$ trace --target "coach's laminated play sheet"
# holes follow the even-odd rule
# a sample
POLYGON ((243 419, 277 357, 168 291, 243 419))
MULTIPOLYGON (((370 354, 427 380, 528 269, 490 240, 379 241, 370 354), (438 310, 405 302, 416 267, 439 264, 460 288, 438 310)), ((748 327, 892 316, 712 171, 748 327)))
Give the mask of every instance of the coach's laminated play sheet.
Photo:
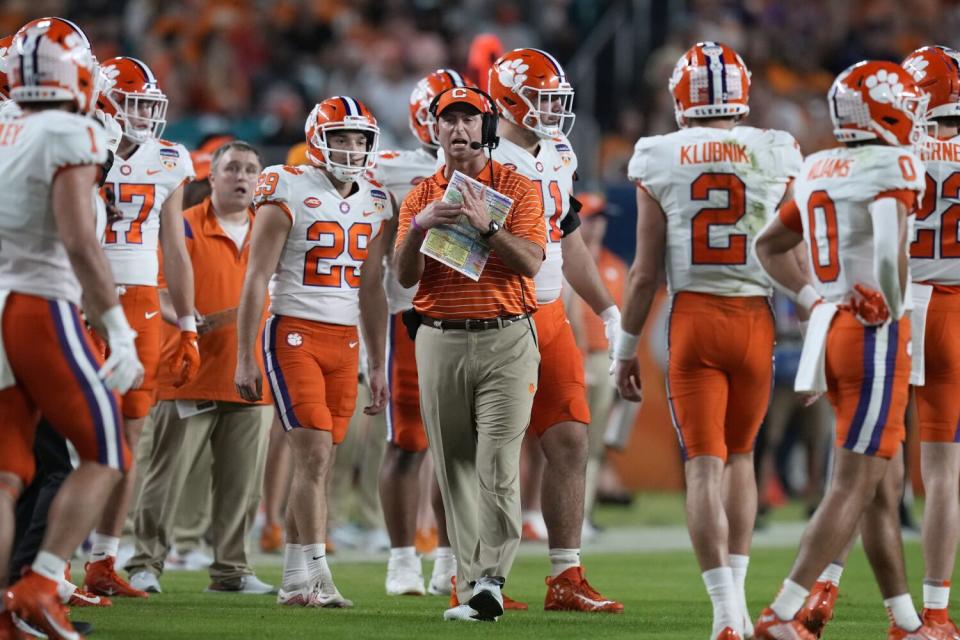
MULTIPOLYGON (((480 232, 471 226, 467 217, 462 214, 455 223, 433 228, 428 231, 420 250, 424 254, 433 258, 475 281, 479 280, 489 256, 490 250, 488 243, 481 237, 480 232)), ((441 201, 460 205, 463 201, 462 190, 471 187, 477 195, 483 193, 488 215, 502 226, 513 203, 512 199, 492 189, 465 175, 458 171, 455 170, 441 201)))

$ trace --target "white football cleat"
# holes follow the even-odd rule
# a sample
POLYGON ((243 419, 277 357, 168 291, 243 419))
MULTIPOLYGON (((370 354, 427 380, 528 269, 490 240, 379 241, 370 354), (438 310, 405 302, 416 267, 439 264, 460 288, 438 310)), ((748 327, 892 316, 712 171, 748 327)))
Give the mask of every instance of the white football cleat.
POLYGON ((425 590, 420 556, 408 557, 392 557, 388 560, 388 564, 385 585, 387 595, 393 596, 406 595, 425 595, 425 590))
POLYGON ((292 591, 285 591, 281 588, 279 588, 277 596, 277 604, 282 606, 299 607, 303 607, 307 605, 307 596, 305 588, 292 591))
POLYGON ((430 581, 428 587, 428 592, 433 595, 442 595, 447 596, 451 594, 452 588, 452 577, 456 575, 457 567, 456 557, 451 556, 449 557, 439 557, 435 560, 430 581))
POLYGON ((161 593, 162 591, 156 576, 148 571, 140 571, 131 575, 128 583, 135 589, 149 593, 161 593))
POLYGON ((343 597, 335 585, 331 580, 321 580, 313 587, 307 595, 306 602, 306 607, 331 608, 349 608, 353 606, 352 601, 343 597))

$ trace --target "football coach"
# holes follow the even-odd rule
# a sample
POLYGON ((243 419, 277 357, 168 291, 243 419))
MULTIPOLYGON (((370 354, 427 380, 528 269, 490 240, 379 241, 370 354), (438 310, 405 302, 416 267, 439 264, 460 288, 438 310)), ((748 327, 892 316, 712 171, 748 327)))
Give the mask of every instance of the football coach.
POLYGON ((497 108, 490 97, 475 88, 456 87, 439 94, 430 106, 447 163, 408 194, 401 207, 394 259, 400 283, 407 288, 419 284, 409 328, 417 330, 415 341, 422 415, 437 470, 451 543, 458 562, 456 593, 459 605, 445 611, 446 620, 493 620, 503 614, 502 588, 518 549, 521 532, 519 485, 520 449, 538 382, 539 354, 531 314, 537 309, 533 278, 544 260, 546 235, 540 192, 529 179, 489 159, 483 150, 496 147, 497 108), (477 282, 419 252, 428 230, 455 222, 462 215, 487 243, 491 254, 477 282), (488 215, 482 195, 465 188, 461 205, 440 202, 455 170, 514 200, 502 227, 488 215))

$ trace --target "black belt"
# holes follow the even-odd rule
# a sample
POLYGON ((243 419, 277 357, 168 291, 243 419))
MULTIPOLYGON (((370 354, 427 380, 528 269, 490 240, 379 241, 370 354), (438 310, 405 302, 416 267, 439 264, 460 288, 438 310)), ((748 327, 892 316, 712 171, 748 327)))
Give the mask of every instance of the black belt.
POLYGON ((527 318, 529 314, 520 314, 511 316, 503 316, 494 318, 484 319, 444 320, 421 316, 421 324, 442 330, 454 330, 479 331, 502 328, 523 320, 527 318))

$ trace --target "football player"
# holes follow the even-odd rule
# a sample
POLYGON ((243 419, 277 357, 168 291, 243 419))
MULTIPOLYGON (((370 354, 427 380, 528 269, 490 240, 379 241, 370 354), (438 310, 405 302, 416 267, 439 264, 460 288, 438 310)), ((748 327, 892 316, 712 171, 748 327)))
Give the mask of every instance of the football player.
POLYGON ((387 395, 384 357, 387 309, 381 278, 386 245, 384 227, 392 222, 393 208, 388 192, 362 177, 374 164, 379 131, 376 120, 363 104, 351 97, 337 96, 317 104, 306 119, 305 130, 311 166, 270 166, 262 172, 255 195, 257 214, 252 234, 250 257, 238 315, 238 360, 235 381, 242 397, 251 401, 261 396, 262 375, 252 355, 269 279, 271 287, 270 312, 264 331, 264 360, 277 411, 293 451, 293 474, 285 526, 284 572, 277 603, 290 606, 339 607, 353 606, 338 590, 326 561, 326 506, 325 487, 337 446, 343 439, 356 403, 359 358, 357 324, 361 323, 366 344, 372 404, 364 409, 370 416, 383 410, 387 395))
MULTIPOLYGON (((960 636, 947 611, 957 543, 960 538, 960 447, 957 439, 960 426, 960 389, 955 388, 960 371, 960 344, 951 338, 950 321, 955 323, 960 312, 960 275, 952 261, 960 256, 955 235, 957 221, 960 171, 960 147, 956 138, 960 130, 960 54, 951 48, 933 46, 920 48, 905 59, 902 65, 929 99, 926 115, 928 122, 935 125, 936 137, 926 138, 918 153, 926 166, 925 196, 914 218, 915 235, 909 251, 914 309, 911 315, 912 369, 911 376, 919 418, 921 447, 921 470, 926 496, 922 539, 926 572, 923 585, 924 608, 920 616, 927 625, 960 636)), ((811 630, 818 634, 832 617, 846 553, 829 565, 814 586, 799 619, 811 630)))
POLYGON ((924 193, 924 164, 910 149, 924 137, 926 97, 905 70, 892 62, 861 61, 837 76, 827 96, 836 139, 844 145, 807 156, 794 187, 794 199, 784 205, 756 241, 756 255, 771 280, 810 315, 795 387, 800 393, 827 393, 836 417, 833 481, 805 531, 797 559, 775 602, 761 613, 755 627, 756 638, 814 638, 798 616, 819 575, 851 539, 862 519, 861 536, 890 617, 889 640, 953 637, 923 624, 915 609, 906 584, 898 510, 903 482, 902 466, 890 459, 901 455, 910 371, 910 320, 903 314, 908 304, 907 219, 924 193), (804 242, 808 248, 805 270, 794 251, 804 242))
MULTIPOLYGON (((180 374, 181 385, 193 377, 199 367, 194 302, 192 267, 185 248, 182 209, 183 186, 194 176, 189 154, 183 146, 162 140, 167 101, 150 69, 138 59, 120 57, 103 62, 105 81, 98 107, 121 124, 124 133, 102 192, 122 216, 108 224, 102 243, 116 280, 126 317, 137 332, 137 351, 146 368, 143 384, 124 395, 122 406, 126 437, 132 448, 136 447, 146 416, 154 401, 156 371, 159 364, 161 319, 157 285, 159 247, 164 257, 164 269, 181 331, 180 347, 168 365, 180 374)), ((117 490, 94 533, 84 583, 88 590, 106 596, 147 597, 146 593, 130 586, 115 570, 119 539, 133 493, 135 469, 117 490)))
POLYGON ((535 435, 545 456, 541 501, 547 532, 552 574, 546 580, 545 610, 621 613, 624 605, 599 594, 584 578, 580 555, 590 414, 587 400, 582 353, 578 348, 560 296, 564 278, 603 321, 608 334, 613 336, 621 316, 599 275, 594 262, 578 230, 580 220, 571 204, 578 159, 567 137, 575 119, 572 107, 574 91, 557 59, 543 50, 526 48, 510 51, 495 61, 489 72, 489 90, 501 115, 498 128, 499 145, 493 152, 493 159, 531 179, 541 189, 547 233, 546 258, 535 279, 538 312, 534 314, 541 357, 540 381, 534 401, 528 433, 535 435))
POLYGON ((30 571, 13 588, 3 590, 0 637, 16 637, 13 615, 28 620, 54 638, 79 639, 57 594, 69 558, 93 526, 130 464, 130 453, 122 432, 118 395, 137 385, 144 374, 133 343, 136 335, 125 318, 107 262, 96 238, 96 183, 108 151, 103 127, 88 117, 96 100, 97 66, 84 33, 70 21, 44 17, 26 24, 15 36, 10 55, 10 96, 19 106, 18 114, 0 119, 0 188, 6 196, 0 203, 0 316, 3 322, 0 368, 0 411, 3 415, 4 443, 0 467, 0 585, 7 581, 16 499, 34 475, 33 441, 39 414, 76 447, 81 463, 67 478, 50 508, 46 535, 30 571), (77 308, 82 294, 88 316, 104 327, 112 354, 104 364, 84 328, 77 308))
POLYGON ((754 441, 768 405, 772 376, 774 329, 769 284, 750 251, 751 240, 787 197, 802 160, 796 141, 784 131, 757 129, 739 123, 749 112, 750 72, 738 54, 726 45, 701 41, 678 60, 669 84, 679 130, 667 135, 639 139, 627 172, 637 186, 637 250, 626 287, 622 328, 616 343, 616 382, 623 398, 640 402, 641 398, 637 345, 665 263, 671 303, 668 330, 668 400, 685 465, 687 526, 713 608, 712 638, 730 640, 753 635, 744 592, 757 499, 753 460, 754 441))
MULTIPOLYGON (((391 544, 385 587, 388 595, 422 595, 424 591, 421 563, 414 545, 417 528, 418 507, 422 493, 420 473, 428 445, 420 411, 419 392, 414 343, 403 324, 404 313, 412 309, 417 286, 406 289, 400 285, 387 259, 384 278, 390 321, 387 337, 387 380, 390 392, 385 413, 387 446, 380 472, 380 497, 391 544)), ((409 105, 409 125, 422 146, 415 150, 381 151, 372 175, 400 202, 414 186, 436 171, 439 142, 429 106, 435 96, 447 89, 470 84, 453 69, 439 69, 422 78, 411 93, 409 105)), ((438 543, 432 575, 427 588, 433 595, 450 595, 452 577, 456 575, 456 563, 447 534, 442 501, 435 479, 430 485, 430 497, 437 523, 438 543)))

